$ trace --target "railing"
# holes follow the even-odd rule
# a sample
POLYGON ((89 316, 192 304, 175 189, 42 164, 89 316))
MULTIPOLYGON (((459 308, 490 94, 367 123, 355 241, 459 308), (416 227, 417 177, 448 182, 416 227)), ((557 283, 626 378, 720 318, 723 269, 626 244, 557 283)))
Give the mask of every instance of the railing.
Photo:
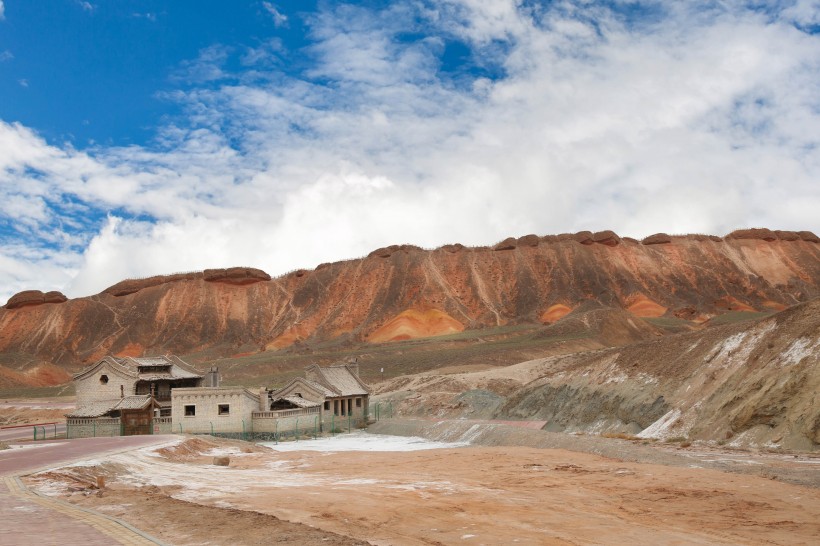
POLYGON ((100 425, 120 425, 120 418, 67 418, 66 422, 69 425, 89 425, 93 424, 100 425))
POLYGON ((316 405, 316 407, 286 410, 262 411, 252 412, 252 419, 272 419, 298 416, 305 415, 311 415, 320 413, 320 407, 316 405))

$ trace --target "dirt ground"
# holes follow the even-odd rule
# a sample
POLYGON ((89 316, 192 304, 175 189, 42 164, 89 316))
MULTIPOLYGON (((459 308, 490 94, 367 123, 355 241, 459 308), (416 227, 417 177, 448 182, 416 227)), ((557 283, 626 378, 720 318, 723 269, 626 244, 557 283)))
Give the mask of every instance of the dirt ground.
POLYGON ((71 410, 65 409, 29 408, 25 407, 6 406, 4 407, 0 406, 0 426, 24 425, 28 424, 50 422, 64 422, 66 413, 71 410))
MULTIPOLYGON (((633 544, 637 543, 692 544, 820 544, 820 490, 749 475, 730 474, 714 470, 639 463, 564 450, 517 447, 467 447, 408 452, 336 452, 304 451, 276 452, 239 443, 196 438, 155 452, 137 451, 37 475, 29 479, 30 485, 50 494, 114 515, 172 544, 258 544, 265 541, 295 544, 354 544, 361 540, 376 544, 633 544), (106 476, 107 485, 100 497, 91 485, 99 474, 106 476), (213 466, 214 455, 230 455, 230 467, 213 466)), ((802 463, 805 472, 814 473, 818 465, 802 463)))

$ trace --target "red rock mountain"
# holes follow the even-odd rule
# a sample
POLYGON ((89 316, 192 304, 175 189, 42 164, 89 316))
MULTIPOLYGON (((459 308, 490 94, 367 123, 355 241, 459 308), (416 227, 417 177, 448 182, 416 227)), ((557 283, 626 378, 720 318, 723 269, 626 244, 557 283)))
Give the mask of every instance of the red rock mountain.
POLYGON ((61 294, 30 291, 14 296, 0 312, 0 364, 18 368, 24 363, 52 362, 72 369, 106 354, 131 355, 166 353, 223 355, 285 348, 295 343, 336 339, 377 342, 458 332, 462 330, 517 323, 553 323, 580 306, 594 303, 626 310, 639 317, 676 317, 698 322, 728 311, 776 311, 820 295, 820 239, 810 232, 778 232, 760 229, 735 232, 723 238, 701 235, 679 236, 656 234, 640 242, 607 232, 509 238, 493 247, 468 248, 457 244, 430 250, 404 245, 375 250, 367 258, 321 265, 312 271, 301 270, 273 279, 258 269, 236 268, 124 281, 93 296, 64 301, 61 294))

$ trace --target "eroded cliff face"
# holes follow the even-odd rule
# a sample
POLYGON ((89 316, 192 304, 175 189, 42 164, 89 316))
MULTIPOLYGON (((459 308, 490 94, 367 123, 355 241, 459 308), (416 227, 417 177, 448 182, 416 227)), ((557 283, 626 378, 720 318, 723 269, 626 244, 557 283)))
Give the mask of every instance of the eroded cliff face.
POLYGON ((772 232, 742 233, 722 239, 714 236, 656 237, 642 243, 607 232, 509 239, 491 248, 469 248, 453 244, 429 251, 406 245, 379 249, 363 259, 321 265, 313 271, 301 270, 270 281, 264 272, 243 268, 125 281, 97 295, 65 301, 0 309, 0 359, 31 357, 31 361, 48 361, 74 368, 107 354, 134 355, 163 353, 223 355, 283 348, 298 342, 339 340, 382 342, 513 323, 551 323, 590 301, 646 317, 678 317, 697 322, 730 310, 780 310, 820 294, 820 246, 808 232, 772 232))

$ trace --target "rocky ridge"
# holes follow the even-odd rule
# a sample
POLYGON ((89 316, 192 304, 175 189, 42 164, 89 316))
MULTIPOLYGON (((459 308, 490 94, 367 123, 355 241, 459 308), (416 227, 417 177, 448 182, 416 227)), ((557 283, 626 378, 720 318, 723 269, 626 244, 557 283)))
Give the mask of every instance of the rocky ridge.
POLYGON ((637 317, 661 317, 696 324, 726 312, 774 312, 820 295, 820 243, 810 232, 781 232, 761 229, 734 232, 723 238, 705 235, 681 236, 659 234, 638 242, 609 231, 510 238, 492 247, 466 247, 455 243, 429 251, 410 245, 396 245, 379 249, 362 259, 319 265, 314 271, 301 270, 276 278, 253 268, 235 268, 122 281, 96 295, 47 306, 46 297, 16 295, 0 312, 0 363, 9 363, 9 358, 53 362, 73 369, 106 354, 130 355, 203 352, 220 355, 282 349, 298 343, 338 340, 381 342, 520 323, 552 323, 589 302, 626 311, 637 317))

